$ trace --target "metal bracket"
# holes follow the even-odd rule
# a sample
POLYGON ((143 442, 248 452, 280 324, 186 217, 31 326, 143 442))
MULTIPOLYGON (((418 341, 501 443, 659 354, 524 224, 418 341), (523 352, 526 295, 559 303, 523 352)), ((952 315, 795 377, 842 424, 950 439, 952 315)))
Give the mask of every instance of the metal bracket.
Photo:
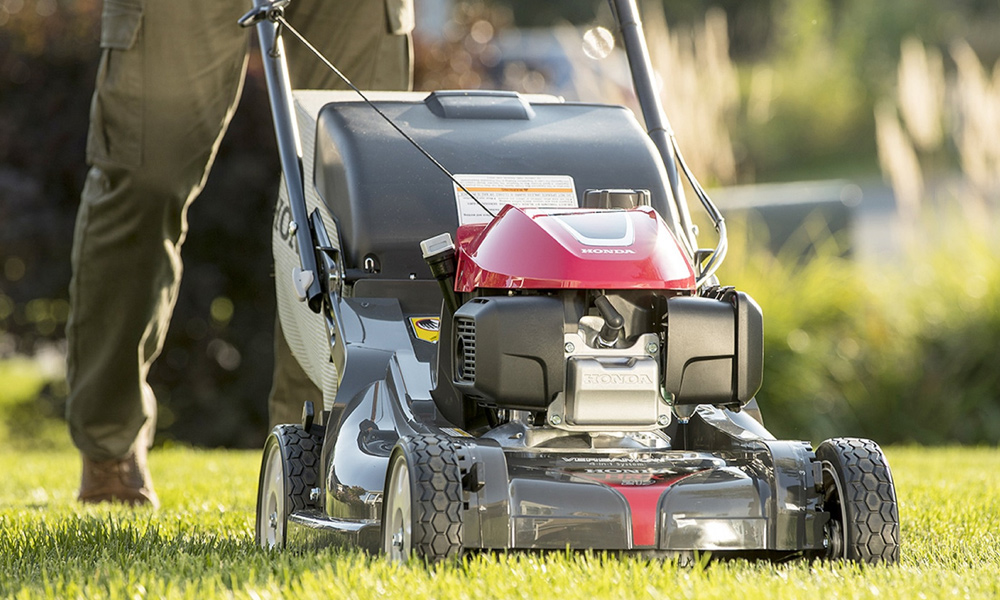
POLYGON ((271 2, 255 7, 241 17, 238 21, 239 26, 246 28, 253 26, 265 20, 276 24, 284 15, 284 10, 292 0, 271 0, 271 2))

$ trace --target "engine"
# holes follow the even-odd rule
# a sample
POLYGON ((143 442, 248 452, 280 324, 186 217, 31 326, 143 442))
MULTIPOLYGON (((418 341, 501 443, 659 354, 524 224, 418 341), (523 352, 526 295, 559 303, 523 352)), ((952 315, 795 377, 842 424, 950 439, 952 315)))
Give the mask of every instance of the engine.
POLYGON ((759 307, 746 295, 727 288, 696 295, 692 265, 668 228, 653 210, 641 207, 626 210, 578 209, 557 212, 506 207, 489 225, 460 227, 454 252, 457 267, 443 290, 453 292, 451 319, 445 316, 439 345, 437 403, 452 422, 461 422, 461 406, 470 404, 494 411, 527 411, 554 428, 572 431, 649 431, 667 426, 675 405, 743 405, 759 390, 762 372, 762 319, 759 307))

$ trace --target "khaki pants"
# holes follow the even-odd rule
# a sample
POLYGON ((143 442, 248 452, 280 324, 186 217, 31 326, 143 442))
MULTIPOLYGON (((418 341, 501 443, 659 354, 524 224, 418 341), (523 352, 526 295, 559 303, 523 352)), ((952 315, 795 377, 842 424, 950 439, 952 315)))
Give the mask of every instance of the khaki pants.
MULTIPOLYGON (((249 32, 235 23, 250 6, 250 0, 104 0, 101 43, 103 50, 93 99, 87 152, 90 168, 82 194, 72 249, 71 313, 67 327, 69 398, 66 412, 73 440, 82 453, 95 460, 122 457, 138 443, 150 443, 156 415, 156 401, 145 377, 161 350, 176 299, 182 271, 181 250, 187 229, 186 211, 203 187, 223 135, 238 103, 247 66, 249 32)), ((407 89, 410 85, 410 30, 412 26, 412 0, 293 0, 287 18, 362 89, 407 89)), ((278 327, 276 345, 276 366, 271 421, 298 421, 303 401, 322 398, 291 356, 278 327)), ((344 87, 290 35, 286 41, 294 88, 344 87)))

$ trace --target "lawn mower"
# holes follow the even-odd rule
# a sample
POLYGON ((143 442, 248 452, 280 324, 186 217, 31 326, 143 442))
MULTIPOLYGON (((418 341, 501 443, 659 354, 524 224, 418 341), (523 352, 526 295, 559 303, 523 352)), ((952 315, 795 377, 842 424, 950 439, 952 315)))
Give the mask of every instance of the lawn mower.
POLYGON ((306 404, 301 423, 277 425, 264 446, 257 503, 256 539, 262 546, 307 548, 334 544, 383 553, 392 560, 440 561, 476 551, 595 549, 665 556, 818 557, 893 564, 899 557, 898 509, 890 470, 880 446, 866 439, 838 438, 819 443, 777 440, 764 426, 757 401, 763 366, 762 311, 749 295, 720 284, 715 274, 726 253, 725 221, 683 161, 658 96, 635 0, 610 0, 641 108, 643 124, 625 107, 498 91, 395 93, 291 90, 282 39, 298 34, 282 16, 287 0, 258 0, 240 24, 257 27, 284 176, 272 232, 279 318, 292 354, 323 393, 323 407, 306 404), (680 175, 684 175, 719 234, 715 249, 699 248, 680 175))

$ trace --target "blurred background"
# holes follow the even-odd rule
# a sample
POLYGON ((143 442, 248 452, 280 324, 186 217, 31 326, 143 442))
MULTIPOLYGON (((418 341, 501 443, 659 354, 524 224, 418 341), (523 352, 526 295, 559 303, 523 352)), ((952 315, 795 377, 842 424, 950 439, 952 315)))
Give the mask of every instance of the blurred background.
MULTIPOLYGON (((1000 439, 1000 96, 1000 0, 641 0, 646 31, 664 103, 688 163, 728 217, 731 249, 720 278, 754 295, 765 312, 765 379, 759 398, 767 426, 778 436, 818 440, 834 435, 861 435, 883 443, 996 444, 1000 439)), ((69 252, 84 167, 87 118, 98 55, 100 0, 0 0, 0 441, 65 445, 64 333, 68 310, 69 252)), ((253 62, 241 105, 202 197, 190 210, 191 229, 184 249, 185 277, 164 352, 149 377, 161 403, 157 440, 216 447, 258 447, 266 434, 266 397, 270 384, 274 298, 269 236, 278 165, 259 63, 253 62)), ((417 0, 416 89, 499 88, 635 106, 624 58, 599 28, 615 31, 605 0, 417 0)), ((712 230, 703 223, 702 246, 715 246, 712 230)))

